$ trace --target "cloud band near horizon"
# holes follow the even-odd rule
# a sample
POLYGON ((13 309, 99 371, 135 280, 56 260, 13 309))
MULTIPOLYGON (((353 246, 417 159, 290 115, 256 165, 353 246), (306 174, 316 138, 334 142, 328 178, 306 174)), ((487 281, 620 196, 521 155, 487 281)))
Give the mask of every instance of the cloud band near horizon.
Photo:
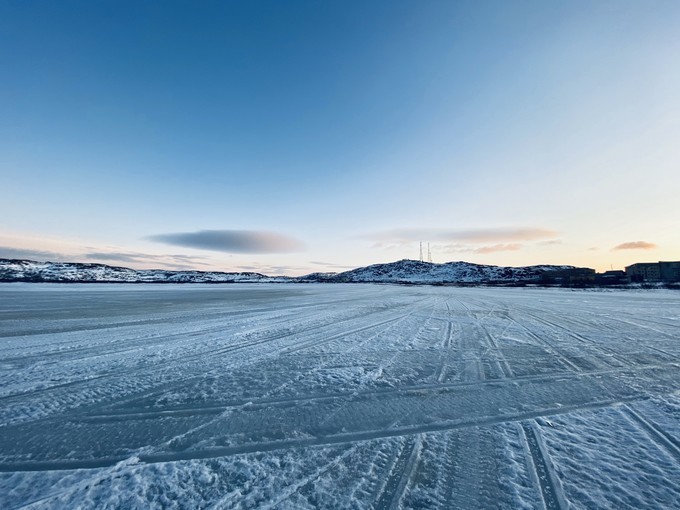
POLYGON ((631 242, 626 242, 618 245, 613 248, 613 250, 632 250, 636 249, 649 250, 657 248, 657 245, 653 243, 644 241, 635 241, 631 242))
POLYGON ((487 243, 514 243, 522 241, 533 241, 549 239, 557 237, 557 232, 549 229, 528 227, 524 228, 490 228, 461 230, 449 229, 395 229, 362 236, 367 239, 392 242, 403 242, 426 241, 451 242, 478 244, 487 243))
POLYGON ((305 247, 303 243, 295 238, 274 232, 245 230, 203 230, 194 232, 160 234, 149 236, 146 239, 156 242, 196 249, 230 253, 264 254, 289 253, 303 251, 305 247))

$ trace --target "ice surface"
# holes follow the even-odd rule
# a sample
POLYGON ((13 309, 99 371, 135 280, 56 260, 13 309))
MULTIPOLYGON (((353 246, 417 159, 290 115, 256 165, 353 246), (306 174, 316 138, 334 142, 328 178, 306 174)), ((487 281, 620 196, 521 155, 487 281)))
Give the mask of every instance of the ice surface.
POLYGON ((381 285, 234 284, 227 286, 174 285, 0 284, 0 508, 651 508, 680 508, 680 293, 669 291, 579 291, 548 289, 413 287, 381 285))

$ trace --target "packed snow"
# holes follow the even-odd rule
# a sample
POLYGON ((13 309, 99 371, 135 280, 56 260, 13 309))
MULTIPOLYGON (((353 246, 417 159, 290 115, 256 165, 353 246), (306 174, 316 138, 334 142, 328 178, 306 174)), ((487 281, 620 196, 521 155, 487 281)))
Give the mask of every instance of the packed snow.
POLYGON ((375 508, 618 508, 680 508, 680 293, 666 290, 595 291, 521 288, 471 288, 353 284, 165 285, 0 283, 0 508, 375 508))

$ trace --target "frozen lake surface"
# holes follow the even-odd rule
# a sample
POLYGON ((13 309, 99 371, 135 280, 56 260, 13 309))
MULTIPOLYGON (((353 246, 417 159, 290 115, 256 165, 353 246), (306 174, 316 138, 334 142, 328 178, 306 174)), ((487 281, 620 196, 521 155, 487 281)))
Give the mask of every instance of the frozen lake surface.
POLYGON ((0 289, 0 508, 366 508, 385 509, 408 508, 680 508, 680 293, 668 291, 580 291, 542 289, 422 287, 375 285, 71 285, 1 284, 0 289))

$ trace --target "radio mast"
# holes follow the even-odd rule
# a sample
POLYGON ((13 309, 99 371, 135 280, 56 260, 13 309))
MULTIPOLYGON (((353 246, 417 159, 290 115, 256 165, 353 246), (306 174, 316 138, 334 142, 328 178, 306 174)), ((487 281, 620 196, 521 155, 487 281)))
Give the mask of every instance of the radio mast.
POLYGON ((419 261, 422 262, 423 262, 423 253, 422 240, 420 243, 420 250, 419 261))
POLYGON ((429 263, 432 263, 432 260, 430 248, 430 243, 428 242, 427 244, 428 260, 429 263))

